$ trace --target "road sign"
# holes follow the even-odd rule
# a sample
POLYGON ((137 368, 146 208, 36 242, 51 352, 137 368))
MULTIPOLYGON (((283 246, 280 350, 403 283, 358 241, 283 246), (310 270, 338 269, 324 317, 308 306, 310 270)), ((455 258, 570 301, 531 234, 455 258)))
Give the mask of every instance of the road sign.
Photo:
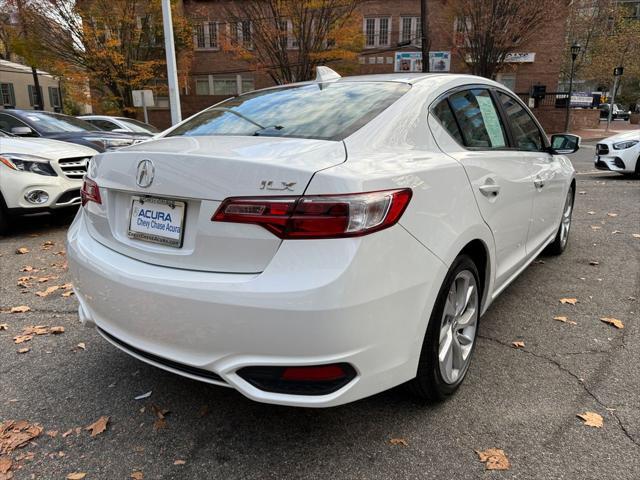
POLYGON ((614 68, 614 73, 613 71, 614 76, 618 77, 623 75, 624 68, 621 66, 614 68))
POLYGON ((136 107, 153 107, 154 105, 153 90, 132 90, 133 105, 136 107))

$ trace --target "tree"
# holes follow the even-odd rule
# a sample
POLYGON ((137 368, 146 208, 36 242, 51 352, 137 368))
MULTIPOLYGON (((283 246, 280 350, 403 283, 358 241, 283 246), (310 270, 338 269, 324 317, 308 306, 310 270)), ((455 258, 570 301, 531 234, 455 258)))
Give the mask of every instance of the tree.
POLYGON ((455 50, 473 74, 493 79, 506 61, 508 55, 532 38, 543 27, 549 16, 562 2, 555 0, 450 0, 448 8, 450 18, 454 21, 456 31, 454 40, 455 50))
MULTIPOLYGON (((131 90, 143 88, 167 89, 163 80, 166 76, 160 1, 139 0, 87 0, 83 1, 55 0, 23 0, 24 7, 21 13, 24 22, 38 40, 37 50, 48 57, 51 64, 65 76, 75 78, 83 75, 88 79, 91 89, 99 93, 103 109, 110 113, 133 114, 131 90)), ((192 32, 187 20, 174 5, 174 32, 177 49, 191 50, 192 32)), ((181 56, 183 63, 181 73, 186 76, 190 58, 188 54, 181 56)))
POLYGON ((254 68, 265 68, 276 83, 281 84, 312 79, 315 66, 333 62, 344 71, 352 67, 358 53, 362 50, 363 40, 361 31, 362 21, 355 9, 363 0, 250 0, 237 5, 227 6, 227 15, 230 20, 226 35, 223 39, 223 45, 226 50, 234 52, 241 58, 252 63, 254 68))

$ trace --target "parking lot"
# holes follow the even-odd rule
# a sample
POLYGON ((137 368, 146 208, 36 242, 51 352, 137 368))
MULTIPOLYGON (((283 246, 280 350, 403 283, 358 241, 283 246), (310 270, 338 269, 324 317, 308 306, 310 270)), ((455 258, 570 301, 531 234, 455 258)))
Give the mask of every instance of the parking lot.
POLYGON ((567 252, 561 257, 540 257, 504 292, 481 320, 480 339, 470 373, 455 398, 438 406, 420 404, 401 387, 345 406, 324 410, 286 408, 255 403, 232 390, 199 383, 146 365, 113 348, 93 330, 83 328, 78 321, 75 301, 69 290, 64 251, 65 226, 51 224, 47 216, 26 220, 8 237, 0 238, 0 326, 0 373, 0 421, 23 420, 43 426, 42 434, 11 454, 13 479, 63 479, 73 473, 86 473, 86 479, 305 478, 432 478, 437 480, 479 478, 556 479, 640 479, 640 289, 640 181, 593 170, 593 143, 571 157, 579 174, 574 219, 567 252), (510 470, 488 472, 475 451, 502 448, 511 462, 510 470), (64 333, 45 333, 18 344, 13 341, 27 326, 64 327, 64 333), (592 411, 604 417, 602 428, 586 426, 577 415, 592 411), (107 415, 106 430, 93 436, 84 428, 107 415), (603 322, 602 318, 621 320, 624 328, 603 322), (17 306, 29 306, 30 312, 10 313, 17 306), (576 304, 561 303, 560 299, 576 299, 576 304), (515 348, 512 342, 523 342, 524 348, 515 348))

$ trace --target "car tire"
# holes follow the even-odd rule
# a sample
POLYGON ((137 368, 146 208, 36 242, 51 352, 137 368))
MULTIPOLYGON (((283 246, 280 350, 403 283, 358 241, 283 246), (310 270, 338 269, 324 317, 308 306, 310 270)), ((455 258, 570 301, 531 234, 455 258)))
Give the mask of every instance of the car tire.
POLYGON ((431 402, 439 402, 445 400, 455 393, 465 378, 472 358, 477 336, 482 292, 477 266, 468 255, 460 255, 452 264, 441 287, 431 314, 426 334, 423 343, 416 377, 407 384, 409 391, 421 399, 431 402))
POLYGON ((574 185, 572 185, 569 190, 563 207, 561 221, 556 235, 552 243, 547 246, 545 253, 549 255, 559 255, 563 253, 566 248, 571 227, 574 202, 575 197, 574 190, 574 185))

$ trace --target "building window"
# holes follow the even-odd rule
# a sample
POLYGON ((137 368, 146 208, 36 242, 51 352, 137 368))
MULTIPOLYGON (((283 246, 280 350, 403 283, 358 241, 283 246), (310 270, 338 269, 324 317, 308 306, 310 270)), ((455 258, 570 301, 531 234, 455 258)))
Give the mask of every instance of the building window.
POLYGON ((289 19, 282 19, 280 22, 280 26, 281 44, 283 49, 299 49, 299 42, 295 35, 293 28, 293 22, 289 19))
POLYGON ((53 87, 49 86, 48 89, 50 103, 53 109, 57 111, 59 111, 60 110, 62 106, 61 101, 60 91, 58 87, 53 87))
POLYGON ((196 76, 195 81, 196 95, 207 95, 230 96, 251 91, 255 89, 254 81, 253 77, 239 75, 218 75, 196 76))
POLYGON ((218 33, 218 22, 212 21, 205 22, 196 24, 194 28, 194 46, 196 50, 215 50, 219 48, 218 33))
POLYGON ((244 20, 236 23, 229 23, 230 33, 232 42, 242 46, 247 49, 252 49, 251 26, 251 20, 244 20))
POLYGON ((420 17, 414 17, 400 17, 400 42, 407 42, 413 45, 420 45, 421 41, 422 33, 420 17))
POLYGON ((390 28, 389 30, 390 21, 389 17, 378 17, 374 18, 365 18, 364 23, 365 47, 370 48, 376 47, 389 46, 390 42, 389 33, 390 35, 390 28))
MULTIPOLYGON (((34 107, 39 106, 40 108, 44 108, 44 105, 38 105, 38 100, 35 93, 36 92, 35 87, 34 85, 28 85, 28 94, 29 98, 30 106, 34 107)), ((44 99, 42 93, 42 87, 40 87, 39 90, 40 95, 39 96, 41 102, 44 103, 44 99)))
POLYGON ((514 74, 509 74, 499 73, 497 76, 496 81, 497 81, 509 89, 515 92, 516 82, 516 75, 514 74))
POLYGON ((13 85, 12 83, 0 83, 0 103, 3 107, 8 108, 15 108, 15 97, 13 85))

